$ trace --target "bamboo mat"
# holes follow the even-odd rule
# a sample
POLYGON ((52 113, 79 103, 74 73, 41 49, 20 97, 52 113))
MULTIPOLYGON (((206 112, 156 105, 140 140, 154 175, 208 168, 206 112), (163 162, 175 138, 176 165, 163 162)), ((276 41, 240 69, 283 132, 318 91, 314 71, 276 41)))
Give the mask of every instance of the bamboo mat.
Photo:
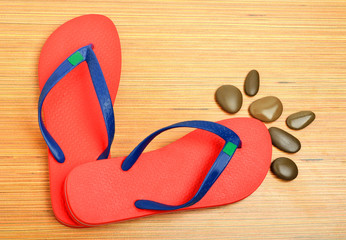
MULTIPOLYGON (((346 159, 345 143, 346 121, 346 1, 262 1, 188 1, 128 0, 82 1, 34 1, 0 0, 0 238, 7 239, 29 238, 34 239, 115 239, 119 238, 132 239, 294 239, 346 239, 346 159), (147 135, 157 129, 178 121, 197 119, 215 121, 227 118, 248 116, 247 108, 252 101, 261 97, 272 95, 279 97, 284 104, 284 111, 280 119, 268 125, 282 128, 292 133, 301 140, 302 148, 297 154, 286 154, 274 148, 273 158, 286 156, 293 159, 299 167, 299 177, 291 182, 284 182, 276 178, 269 172, 261 187, 249 197, 242 201, 228 206, 160 215, 87 229, 73 229, 63 226, 55 220, 50 204, 47 157, 47 150, 37 125, 37 103, 39 94, 37 74, 38 59, 40 50, 46 39, 59 25, 72 18, 89 13, 104 14, 113 20, 119 31, 122 46, 123 64, 121 81, 115 105, 116 123, 116 135, 112 150, 112 156, 125 156, 147 135), (257 69, 261 76, 260 92, 254 98, 245 97, 242 109, 235 116, 223 112, 214 101, 214 92, 222 84, 232 84, 242 89, 245 76, 250 69, 257 69), (284 123, 287 115, 301 110, 313 110, 317 116, 312 125, 301 131, 288 130, 284 123)), ((150 145, 148 150, 157 149, 183 136, 189 130, 174 130, 161 136, 150 145)))

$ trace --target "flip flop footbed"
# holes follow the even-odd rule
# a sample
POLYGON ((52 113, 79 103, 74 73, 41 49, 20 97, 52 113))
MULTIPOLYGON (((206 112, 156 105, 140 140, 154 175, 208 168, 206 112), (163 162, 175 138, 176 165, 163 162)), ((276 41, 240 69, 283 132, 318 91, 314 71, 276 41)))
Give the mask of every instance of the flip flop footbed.
MULTIPOLYGON (((195 130, 176 141, 160 149, 142 154, 133 167, 128 171, 122 171, 120 166, 125 157, 115 158, 81 165, 73 170, 65 180, 65 192, 66 200, 71 216, 77 221, 86 225, 96 225, 119 221, 160 213, 163 211, 142 210, 135 207, 134 202, 140 199, 152 200, 171 205, 177 205, 185 202, 193 197, 219 153, 224 145, 224 140, 209 132, 201 130, 195 130)), ((248 196, 258 188, 264 179, 269 169, 272 151, 270 135, 265 125, 260 121, 250 118, 236 118, 220 121, 219 123, 233 130, 240 138, 243 146, 237 150, 227 167, 202 200, 186 209, 202 208, 223 205, 238 201, 248 196)))
MULTIPOLYGON (((95 161, 107 146, 108 142, 106 129, 103 117, 86 62, 83 62, 64 77, 49 93, 43 105, 43 113, 47 129, 62 149, 66 158, 65 163, 57 163, 49 151, 48 157, 49 163, 51 199, 53 210, 57 219, 64 224, 71 226, 79 225, 69 217, 65 207, 63 192, 63 183, 70 170, 83 163, 95 161)), ((100 15, 86 15, 70 20, 54 31, 44 44, 40 56, 38 73, 39 77, 39 85, 41 90, 49 77, 63 61, 78 49, 89 44, 93 44, 95 53, 102 69, 111 97, 113 104, 115 99, 120 78, 121 64, 121 56, 120 43, 117 31, 112 21, 107 17, 100 15)))

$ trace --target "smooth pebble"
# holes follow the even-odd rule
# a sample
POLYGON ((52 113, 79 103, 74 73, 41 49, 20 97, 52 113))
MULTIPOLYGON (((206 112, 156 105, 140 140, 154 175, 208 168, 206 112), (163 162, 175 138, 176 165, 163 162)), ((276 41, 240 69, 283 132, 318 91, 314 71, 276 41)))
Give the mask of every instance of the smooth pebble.
POLYGON ((294 113, 287 117, 286 122, 287 126, 292 129, 297 130, 303 129, 313 122, 315 118, 315 114, 311 111, 299 111, 301 112, 294 113))
POLYGON ((224 85, 220 87, 216 90, 215 96, 216 100, 222 109, 226 111, 233 114, 239 111, 242 105, 243 99, 241 91, 236 87, 232 85, 224 85))
POLYGON ((282 157, 275 159, 271 164, 271 171, 279 178, 285 180, 292 180, 296 178, 298 174, 298 170, 297 166, 291 159, 283 157, 282 157))
POLYGON ((260 120, 264 122, 272 122, 278 119, 281 115, 283 110, 283 106, 281 102, 277 97, 272 96, 268 96, 262 98, 255 101, 250 105, 249 110, 250 114, 255 118, 260 120))
POLYGON ((301 144, 299 140, 295 137, 289 133, 281 129, 274 127, 269 128, 269 130, 272 142, 272 144, 279 149, 285 152, 291 153, 295 153, 299 151, 301 147, 301 144))
POLYGON ((260 83, 260 79, 259 74, 257 70, 251 70, 247 75, 245 79, 244 86, 244 90, 246 94, 246 95, 251 96, 255 96, 258 92, 260 83))

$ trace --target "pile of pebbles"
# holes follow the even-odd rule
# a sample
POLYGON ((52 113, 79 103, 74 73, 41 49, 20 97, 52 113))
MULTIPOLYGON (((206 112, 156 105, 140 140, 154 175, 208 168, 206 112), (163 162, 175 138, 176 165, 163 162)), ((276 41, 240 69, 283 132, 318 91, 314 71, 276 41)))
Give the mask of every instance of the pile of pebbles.
MULTIPOLYGON (((249 112, 252 117, 266 123, 272 122, 278 119, 281 115, 283 111, 283 105, 279 98, 272 96, 268 96, 259 99, 251 103, 249 107, 249 112)), ((236 113, 241 109, 243 101, 243 96, 240 90, 236 87, 232 85, 223 85, 216 90, 215 98, 220 107, 225 111, 232 114, 236 113)), ((269 132, 274 146, 283 151, 289 153, 297 153, 301 148, 301 144, 299 140, 291 134, 277 127, 269 127, 269 132)), ((296 164, 290 159, 285 157, 281 157, 274 160, 271 165, 271 170, 274 175, 283 180, 292 180, 296 178, 298 174, 298 169, 296 164)), ((316 115, 311 111, 301 111, 289 115, 286 120, 286 125, 291 129, 296 130, 300 130, 306 127, 314 121, 316 115)), ((247 96, 252 97, 258 93, 260 84, 260 76, 257 70, 251 70, 247 75, 244 82, 244 91, 247 96)))

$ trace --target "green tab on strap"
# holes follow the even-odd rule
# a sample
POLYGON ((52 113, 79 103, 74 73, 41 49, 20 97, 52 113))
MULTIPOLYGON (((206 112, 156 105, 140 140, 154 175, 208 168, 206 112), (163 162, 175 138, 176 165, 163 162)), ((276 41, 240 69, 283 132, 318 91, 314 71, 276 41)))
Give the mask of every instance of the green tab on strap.
POLYGON ((81 62, 83 61, 83 57, 80 52, 76 51, 78 52, 76 52, 68 58, 68 61, 74 66, 75 66, 81 62))
POLYGON ((236 149, 237 149, 237 145, 234 144, 230 142, 227 142, 227 143, 224 148, 223 151, 224 152, 230 156, 232 156, 236 149))

